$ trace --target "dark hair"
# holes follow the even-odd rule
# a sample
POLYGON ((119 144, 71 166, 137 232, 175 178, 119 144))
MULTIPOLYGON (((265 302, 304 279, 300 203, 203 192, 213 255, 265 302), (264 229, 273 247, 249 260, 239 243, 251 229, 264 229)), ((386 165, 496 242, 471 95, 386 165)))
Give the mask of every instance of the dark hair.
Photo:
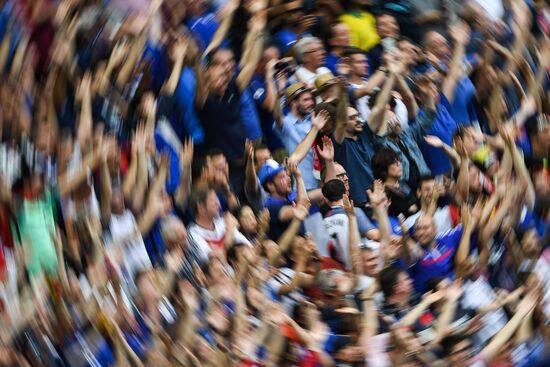
POLYGON ((446 278, 442 276, 435 276, 431 278, 426 282, 426 292, 430 291, 434 292, 437 291, 437 288, 440 283, 446 278))
POLYGON ((398 277, 404 270, 395 266, 389 266, 380 271, 379 275, 379 279, 380 287, 386 299, 394 294, 394 288, 398 281, 398 277))
POLYGON ((225 157, 225 156, 222 150, 217 148, 213 148, 207 151, 207 157, 212 157, 222 155, 225 157))
POLYGON ((203 56, 204 66, 205 69, 214 65, 214 60, 213 62, 214 57, 218 52, 227 51, 234 52, 231 48, 227 47, 221 47, 221 46, 213 49, 209 52, 203 56))
POLYGON ((365 52, 362 50, 356 47, 346 47, 343 51, 343 57, 350 57, 357 54, 361 54, 367 56, 365 52))
POLYGON ((211 191, 211 189, 206 187, 201 187, 194 190, 191 195, 190 206, 193 211, 194 214, 197 214, 199 205, 204 205, 206 201, 208 195, 211 191))
POLYGON ((333 202, 340 200, 343 196, 345 192, 345 185, 341 180, 337 179, 333 179, 326 182, 322 188, 322 194, 328 201, 333 202))
POLYGON ((465 340, 469 340, 467 335, 461 334, 452 334, 443 338, 440 343, 442 355, 443 357, 447 357, 451 355, 453 351, 453 349, 456 345, 465 340))
POLYGON ((458 138, 463 139, 466 134, 466 132, 470 126, 460 125, 459 125, 453 134, 453 141, 454 141, 458 138))
MULTIPOLYGON (((368 103, 369 108, 372 109, 375 105, 377 101, 378 95, 380 94, 381 90, 382 89, 378 89, 370 93, 368 103)), ((389 104, 391 109, 394 110, 397 104, 396 100, 395 98, 391 96, 389 100, 389 104)))
POLYGON ((400 160, 398 154, 389 148, 383 148, 378 150, 372 158, 371 164, 375 178, 384 180, 386 179, 389 166, 395 163, 400 160))
POLYGON ((420 188, 424 182, 431 181, 435 180, 434 176, 427 174, 425 175, 421 175, 418 180, 418 188, 420 188))
POLYGON ((238 245, 233 244, 227 251, 227 263, 233 267, 238 261, 237 248, 238 245))
POLYGON ((206 167, 207 160, 205 155, 197 155, 192 159, 191 170, 192 182, 196 182, 200 176, 201 176, 203 171, 206 167))

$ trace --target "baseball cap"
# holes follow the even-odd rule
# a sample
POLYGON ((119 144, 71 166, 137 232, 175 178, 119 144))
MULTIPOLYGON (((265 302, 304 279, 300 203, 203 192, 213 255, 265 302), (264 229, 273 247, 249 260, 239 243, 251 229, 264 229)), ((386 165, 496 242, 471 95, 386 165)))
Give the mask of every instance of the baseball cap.
POLYGON ((262 186, 274 176, 284 169, 284 166, 278 164, 275 160, 271 159, 268 159, 263 166, 259 169, 258 174, 259 179, 262 186))
POLYGON ((333 74, 331 73, 333 72, 328 72, 320 75, 316 78, 314 83, 317 90, 319 92, 328 87, 332 85, 336 84, 337 80, 333 74))
POLYGON ((307 91, 308 91, 308 89, 305 84, 300 82, 296 82, 288 87, 285 92, 285 94, 286 102, 289 103, 290 102, 301 94, 307 91))

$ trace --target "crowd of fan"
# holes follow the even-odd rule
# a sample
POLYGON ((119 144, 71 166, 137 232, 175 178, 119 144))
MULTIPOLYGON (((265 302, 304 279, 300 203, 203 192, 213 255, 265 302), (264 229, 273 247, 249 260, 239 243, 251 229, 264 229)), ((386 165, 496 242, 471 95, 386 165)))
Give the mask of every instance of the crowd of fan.
POLYGON ((547 1, 527 0, 209 0, 4 0, 0 4, 0 366, 253 366, 549 366, 550 362, 550 176, 549 167, 550 9, 547 1))

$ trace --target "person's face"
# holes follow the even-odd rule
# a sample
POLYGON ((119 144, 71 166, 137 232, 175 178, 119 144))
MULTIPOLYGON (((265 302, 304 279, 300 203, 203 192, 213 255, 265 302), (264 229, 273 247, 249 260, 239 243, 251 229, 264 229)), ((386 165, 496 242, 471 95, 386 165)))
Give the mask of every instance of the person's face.
POLYGON ((435 180, 427 180, 422 182, 417 190, 417 195, 422 203, 429 203, 431 200, 433 193, 433 192, 435 185, 435 180))
POLYGON ((436 234, 435 227, 431 218, 427 216, 422 216, 416 221, 415 228, 415 236, 422 247, 423 246, 427 246, 433 243, 436 234))
POLYGON ((227 49, 223 49, 218 51, 213 55, 211 63, 208 68, 208 73, 209 73, 211 82, 210 83, 212 89, 216 92, 223 92, 227 86, 232 75, 236 65, 235 62, 233 52, 227 49))
POLYGON ((548 193, 550 189, 550 181, 548 176, 544 170, 539 170, 533 174, 533 182, 537 195, 544 195, 548 193))
POLYGON ((124 210, 124 200, 122 192, 119 190, 113 190, 111 199, 112 211, 115 214, 121 214, 124 210))
POLYGON ((469 168, 469 189, 474 193, 481 193, 482 189, 482 184, 480 178, 480 172, 478 168, 474 165, 472 164, 469 168))
POLYGON ((471 128, 466 128, 464 134, 462 138, 462 142, 467 152, 474 152, 477 148, 478 145, 474 134, 473 128, 469 127, 471 128))
POLYGON ((355 109, 351 107, 348 107, 347 113, 348 115, 348 119, 346 127, 346 132, 350 134, 355 136, 360 134, 363 130, 362 122, 360 116, 359 112, 355 109))
POLYGON ((343 166, 337 163, 335 163, 335 173, 337 178, 344 183, 345 188, 346 192, 346 195, 349 195, 349 179, 346 171, 343 166))
POLYGON ((155 304, 159 297, 159 292, 158 294, 157 288, 154 281, 154 272, 148 272, 139 278, 137 285, 138 290, 140 295, 146 303, 155 304))
POLYGON ((361 78, 367 76, 368 66, 367 56, 363 54, 353 54, 350 58, 351 73, 361 78))
POLYGON ((329 44, 333 47, 345 47, 350 45, 349 29, 347 25, 343 23, 338 23, 332 27, 332 37, 329 41, 329 44))
POLYGON ((325 63, 326 52, 323 45, 319 42, 314 42, 308 45, 304 53, 303 59, 303 63, 307 65, 311 65, 313 67, 317 68, 323 65, 324 61, 325 63))
POLYGON ((239 222, 241 226, 241 230, 245 233, 255 233, 256 231, 257 224, 257 220, 252 209, 248 206, 246 206, 242 208, 242 209, 239 216, 239 222))
POLYGON ((285 196, 289 194, 292 190, 291 181, 291 179, 286 170, 283 170, 278 173, 275 176, 272 180, 272 183, 275 191, 278 195, 285 196))
POLYGON ((275 261, 275 265, 273 266, 280 266, 284 265, 285 261, 284 257, 283 257, 279 247, 275 242, 271 241, 264 243, 265 248, 268 259, 276 259, 275 261))
POLYGON ((188 238, 186 229, 183 223, 178 223, 173 228, 175 240, 177 244, 178 245, 183 248, 187 245, 188 238))
POLYGON ((399 295, 406 298, 409 298, 412 293, 412 283, 411 279, 407 273, 403 271, 398 276, 397 284, 395 285, 394 289, 394 293, 395 295, 399 295))
POLYGON ((266 64, 270 62, 272 60, 276 60, 281 58, 280 52, 277 47, 271 46, 272 47, 268 47, 264 50, 262 60, 260 66, 260 70, 264 71, 265 69, 266 64))
POLYGON ((427 42, 427 50, 433 54, 439 59, 444 60, 448 58, 450 54, 450 50, 449 45, 447 41, 444 36, 443 36, 437 32, 432 31, 426 36, 427 42))
POLYGON ((379 258, 378 254, 374 251, 370 249, 364 249, 362 252, 363 271, 366 276, 375 277, 378 273, 378 262, 379 258))
POLYGON ((438 90, 437 86, 434 82, 430 81, 427 81, 422 83, 419 87, 419 95, 415 96, 419 102, 419 104, 423 105, 428 99, 430 96, 437 104, 438 98, 438 90))
POLYGON ((269 149, 266 148, 264 149, 255 150, 256 167, 262 167, 268 159, 271 159, 271 153, 269 149))
POLYGON ((211 190, 208 194, 206 199, 205 206, 205 211, 208 218, 215 218, 219 217, 220 208, 220 204, 217 196, 215 191, 211 190))
POLYGON ((404 40, 398 42, 398 47, 400 51, 403 56, 403 60, 409 64, 416 64, 418 60, 418 49, 415 45, 408 41, 404 40))
POLYGON ((540 252, 541 246, 540 242, 540 238, 536 230, 537 229, 529 229, 524 235, 521 242, 522 249, 526 256, 530 258, 534 258, 538 256, 540 252))
POLYGON ((399 179, 402 175, 402 165, 400 160, 398 160, 388 166, 388 177, 391 178, 395 179, 395 178, 399 179))
POLYGON ((313 97, 312 93, 306 91, 298 96, 296 99, 298 113, 302 116, 306 116, 312 112, 315 105, 315 101, 313 97))
POLYGON ((393 16, 386 14, 377 17, 377 27, 378 33, 381 38, 385 38, 387 37, 395 39, 399 37, 399 27, 397 22, 393 16))
POLYGON ((224 155, 220 154, 221 155, 216 155, 211 157, 210 161, 212 177, 215 184, 219 184, 227 181, 229 170, 227 161, 224 155))

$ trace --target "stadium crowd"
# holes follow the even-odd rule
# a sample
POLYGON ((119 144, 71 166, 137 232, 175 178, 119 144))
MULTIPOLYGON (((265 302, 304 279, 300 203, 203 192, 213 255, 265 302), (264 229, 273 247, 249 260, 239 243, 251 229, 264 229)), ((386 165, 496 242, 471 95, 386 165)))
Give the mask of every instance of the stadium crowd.
POLYGON ((0 9, 0 366, 91 367, 126 366, 249 366, 377 366, 550 366, 550 125, 550 5, 545 0, 3 0, 0 9))

